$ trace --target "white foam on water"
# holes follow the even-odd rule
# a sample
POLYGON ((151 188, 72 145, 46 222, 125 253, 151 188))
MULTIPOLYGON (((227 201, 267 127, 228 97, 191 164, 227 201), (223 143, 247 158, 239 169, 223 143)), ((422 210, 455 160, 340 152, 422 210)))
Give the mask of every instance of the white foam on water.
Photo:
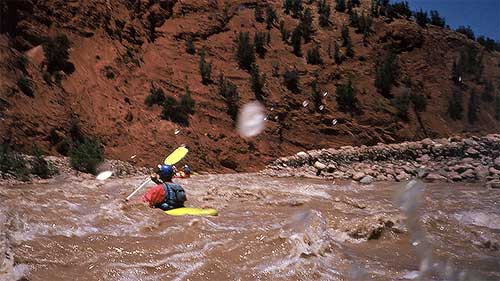
POLYGON ((470 224, 478 226, 486 227, 492 229, 500 229, 500 215, 492 213, 472 212, 465 212, 459 213, 454 215, 455 219, 459 221, 462 224, 470 224))

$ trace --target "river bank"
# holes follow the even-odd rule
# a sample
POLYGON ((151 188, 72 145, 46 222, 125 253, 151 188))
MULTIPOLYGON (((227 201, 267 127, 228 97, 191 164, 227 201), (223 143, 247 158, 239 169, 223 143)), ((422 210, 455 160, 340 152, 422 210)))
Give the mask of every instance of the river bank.
POLYGON ((407 142, 396 144, 380 144, 373 146, 361 146, 357 147, 347 146, 336 149, 326 149, 300 152, 293 156, 280 158, 269 165, 262 173, 266 175, 282 177, 294 176, 299 177, 353 180, 368 184, 377 181, 399 182, 418 177, 428 182, 484 182, 495 188, 500 188, 500 134, 492 134, 483 137, 430 139, 414 142, 407 142))

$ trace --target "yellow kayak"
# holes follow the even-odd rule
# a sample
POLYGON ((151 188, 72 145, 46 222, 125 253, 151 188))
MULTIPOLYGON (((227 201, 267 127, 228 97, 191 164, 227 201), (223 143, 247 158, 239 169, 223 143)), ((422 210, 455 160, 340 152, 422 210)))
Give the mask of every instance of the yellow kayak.
POLYGON ((186 216, 184 215, 193 216, 217 216, 218 214, 217 210, 215 209, 210 208, 204 209, 200 208, 184 207, 180 207, 182 208, 178 208, 165 211, 163 212, 169 215, 176 216, 186 216))

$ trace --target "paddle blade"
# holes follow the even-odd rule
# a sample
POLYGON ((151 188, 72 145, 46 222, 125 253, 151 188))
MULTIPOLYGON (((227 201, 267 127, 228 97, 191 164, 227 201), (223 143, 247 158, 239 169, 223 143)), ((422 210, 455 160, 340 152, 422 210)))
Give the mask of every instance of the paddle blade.
POLYGON ((164 164, 170 165, 174 165, 175 164, 184 158, 188 152, 188 149, 184 147, 179 147, 171 154, 165 159, 164 164))

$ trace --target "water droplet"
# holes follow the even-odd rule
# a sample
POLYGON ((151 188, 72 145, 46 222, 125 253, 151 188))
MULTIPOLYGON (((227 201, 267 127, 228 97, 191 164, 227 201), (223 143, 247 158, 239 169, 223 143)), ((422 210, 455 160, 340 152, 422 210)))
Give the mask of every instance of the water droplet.
POLYGON ((460 83, 462 81, 462 77, 460 75, 458 79, 459 81, 460 83))
POLYGON ((324 108, 324 106, 322 105, 321 106, 320 104, 319 109, 321 112, 324 108))
POLYGON ((244 137, 252 137, 257 135, 261 133, 265 126, 263 121, 267 119, 264 113, 264 107, 258 102, 252 102, 243 106, 240 112, 238 117, 237 128, 239 134, 244 137))
POLYGON ((136 158, 137 155, 133 155, 129 158, 133 159, 136 158))
POLYGON ((270 107, 272 108, 269 110, 273 111, 274 109, 274 107, 270 107))
POLYGON ((414 246, 418 246, 420 242, 418 241, 416 241, 411 244, 414 246))
POLYGON ((326 97, 328 94, 328 92, 324 92, 323 95, 323 97, 326 97))
POLYGON ((337 119, 333 119, 332 122, 333 127, 334 126, 338 123, 337 119))
POLYGON ((279 120, 279 117, 276 115, 274 119, 277 120, 279 120))
POLYGON ((180 133, 180 129, 176 129, 174 133, 176 135, 178 135, 180 133))
POLYGON ((267 121, 268 118, 266 117, 268 116, 264 117, 264 121, 267 121))
POLYGON ((307 107, 309 103, 306 99, 302 104, 304 106, 302 107, 307 107))

